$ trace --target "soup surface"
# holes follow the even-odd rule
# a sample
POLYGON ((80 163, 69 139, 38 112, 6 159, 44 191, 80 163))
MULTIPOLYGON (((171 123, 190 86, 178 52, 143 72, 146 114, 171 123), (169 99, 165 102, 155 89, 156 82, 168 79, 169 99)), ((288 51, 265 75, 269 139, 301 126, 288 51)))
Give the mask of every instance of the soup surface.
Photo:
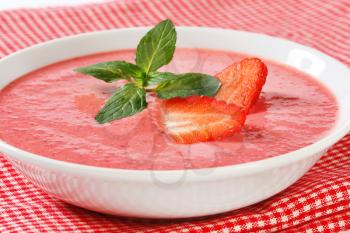
MULTIPOLYGON (((217 167, 249 162, 268 158, 292 151, 308 145, 320 139, 333 125, 336 119, 337 111, 337 102, 327 89, 307 75, 282 65, 266 61, 269 73, 260 98, 248 116, 246 123, 241 132, 218 141, 185 145, 177 144, 160 130, 155 114, 157 110, 152 102, 153 97, 149 96, 149 108, 134 116, 103 125, 96 123, 94 117, 105 101, 122 82, 108 84, 91 77, 73 72, 74 68, 104 61, 119 60, 134 61, 134 50, 123 50, 113 52, 82 57, 65 61, 48 66, 26 75, 12 83, 0 92, 0 139, 19 148, 47 157, 70 162, 95 166, 128 169, 148 169, 163 170, 217 167)), ((175 56, 171 64, 163 69, 174 72, 202 72, 214 75, 232 63, 237 62, 246 56, 230 52, 199 49, 176 49, 175 56)))

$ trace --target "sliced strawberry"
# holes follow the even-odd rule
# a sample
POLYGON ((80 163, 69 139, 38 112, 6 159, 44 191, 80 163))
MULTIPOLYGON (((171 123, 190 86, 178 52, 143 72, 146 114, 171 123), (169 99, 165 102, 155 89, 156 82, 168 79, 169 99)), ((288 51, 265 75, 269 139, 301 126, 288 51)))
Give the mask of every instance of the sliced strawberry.
POLYGON ((240 130, 245 120, 245 113, 242 112, 240 108, 234 105, 228 105, 224 102, 215 100, 216 99, 204 96, 192 96, 194 97, 182 98, 175 98, 168 100, 162 102, 162 122, 166 132, 178 143, 188 144, 203 141, 208 141, 220 138, 231 134, 240 130))
POLYGON ((187 144, 218 139, 234 133, 240 130, 244 123, 247 113, 258 98, 262 88, 266 80, 267 70, 266 65, 256 58, 247 58, 236 64, 231 65, 215 76, 221 81, 221 88, 214 98, 196 96, 185 98, 178 98, 162 101, 161 112, 162 122, 166 132, 178 143, 187 144))
POLYGON ((238 63, 236 63, 231 65, 215 76, 220 80, 222 85, 215 97, 215 99, 219 100, 224 101, 229 104, 234 104, 242 107, 247 113, 254 103, 255 103, 259 96, 262 88, 266 80, 267 72, 267 68, 265 64, 260 60, 256 58, 247 58, 238 63))

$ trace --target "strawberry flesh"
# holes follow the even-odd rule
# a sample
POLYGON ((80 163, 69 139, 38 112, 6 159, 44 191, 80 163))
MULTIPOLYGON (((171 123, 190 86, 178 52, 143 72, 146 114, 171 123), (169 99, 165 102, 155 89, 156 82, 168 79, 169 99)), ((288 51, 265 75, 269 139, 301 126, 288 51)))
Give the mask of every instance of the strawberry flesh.
POLYGON ((213 98, 202 96, 192 96, 194 97, 182 98, 175 98, 168 100, 162 102, 162 120, 166 131, 177 143, 188 144, 203 141, 208 141, 218 139, 239 131, 245 120, 245 115, 240 108, 234 105, 228 105, 222 101, 218 101, 213 98))
POLYGON ((229 104, 235 104, 241 107, 248 112, 252 106, 256 102, 265 83, 267 74, 267 68, 265 64, 259 59, 255 58, 247 58, 238 63, 236 63, 231 65, 215 76, 221 81, 222 86, 216 95, 215 99, 224 101, 229 104))

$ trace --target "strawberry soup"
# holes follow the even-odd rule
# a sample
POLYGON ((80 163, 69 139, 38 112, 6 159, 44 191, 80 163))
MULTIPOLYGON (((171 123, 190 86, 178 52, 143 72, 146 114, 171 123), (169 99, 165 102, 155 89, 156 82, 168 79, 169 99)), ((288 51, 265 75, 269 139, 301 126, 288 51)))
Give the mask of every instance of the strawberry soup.
MULTIPOLYGON (((268 78, 259 99, 247 117, 246 123, 240 132, 216 141, 187 144, 177 144, 161 130, 157 112, 159 111, 158 105, 152 96, 148 96, 149 107, 136 115, 103 125, 97 123, 94 117, 106 100, 122 82, 108 83, 74 72, 74 68, 104 61, 119 60, 133 61, 134 50, 119 51, 76 58, 48 66, 26 75, 12 83, 0 92, 0 139, 19 148, 54 159, 76 163, 95 166, 128 169, 149 169, 164 170, 202 168, 231 165, 264 159, 293 151, 319 140, 334 124, 337 114, 337 104, 335 99, 327 89, 307 75, 288 67, 268 61, 264 61, 268 68, 268 78)), ((186 71, 207 73, 214 75, 232 63, 240 60, 246 56, 230 52, 199 49, 179 49, 175 51, 174 61, 163 70, 180 73, 186 71)))

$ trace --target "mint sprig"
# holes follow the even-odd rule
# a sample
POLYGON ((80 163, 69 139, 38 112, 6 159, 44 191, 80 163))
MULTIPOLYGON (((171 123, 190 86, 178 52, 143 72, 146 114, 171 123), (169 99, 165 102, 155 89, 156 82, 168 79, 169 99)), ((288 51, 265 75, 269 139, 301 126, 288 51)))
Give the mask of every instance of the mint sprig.
POLYGON ((136 54, 136 64, 129 63, 124 61, 113 61, 94 64, 89 66, 76 68, 75 71, 84 74, 89 75, 109 83, 123 79, 129 82, 120 88, 111 96, 95 118, 97 122, 101 124, 131 116, 141 111, 147 107, 146 92, 154 92, 159 98, 166 99, 177 97, 185 97, 197 95, 214 96, 221 86, 220 81, 214 77, 206 74, 194 73, 175 74, 168 72, 157 72, 159 68, 167 64, 172 60, 175 49, 176 41, 176 31, 172 22, 168 19, 159 23, 146 34, 140 41, 137 47, 136 54))

